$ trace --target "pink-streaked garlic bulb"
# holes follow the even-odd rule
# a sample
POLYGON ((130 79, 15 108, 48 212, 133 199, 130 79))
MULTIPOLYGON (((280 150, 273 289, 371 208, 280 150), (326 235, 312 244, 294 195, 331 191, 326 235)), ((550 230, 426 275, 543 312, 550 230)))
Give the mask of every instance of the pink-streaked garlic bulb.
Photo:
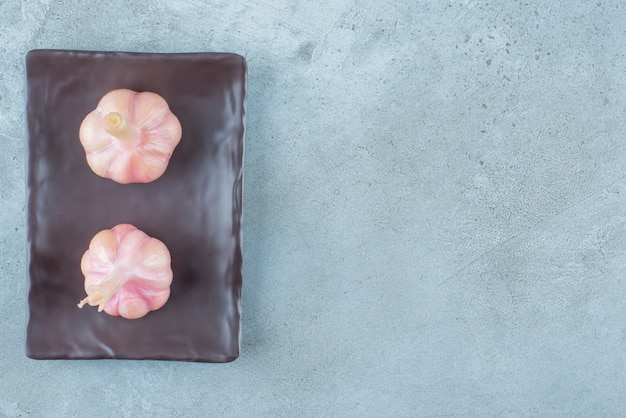
POLYGON ((100 101, 95 110, 87 115, 80 126, 79 135, 80 141, 85 150, 88 164, 95 174, 123 184, 134 183, 148 183, 160 177, 165 171, 174 150, 182 137, 182 129, 178 118, 171 112, 167 103, 161 96, 151 92, 137 92, 126 89, 118 89, 107 93, 100 101))
POLYGON ((104 311, 110 315, 133 319, 141 318, 149 312, 161 308, 168 300, 170 293, 170 285, 173 277, 170 254, 164 243, 129 224, 121 224, 112 228, 98 232, 92 239, 81 261, 81 270, 85 277, 84 287, 87 295, 78 305, 80 309, 86 304, 97 306, 99 312, 104 311))

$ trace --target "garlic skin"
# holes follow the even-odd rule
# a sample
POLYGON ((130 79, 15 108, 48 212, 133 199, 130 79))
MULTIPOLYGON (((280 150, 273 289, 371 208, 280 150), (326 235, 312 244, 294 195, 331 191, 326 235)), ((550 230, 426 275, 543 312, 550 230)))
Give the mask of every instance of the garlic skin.
POLYGON ((137 92, 126 89, 118 89, 108 93, 101 99, 96 108, 84 118, 79 130, 79 137, 86 154, 87 163, 94 173, 102 177, 111 179, 121 184, 136 183, 146 183, 156 180, 164 173, 174 150, 182 136, 182 127, 177 117, 171 112, 167 103, 161 96, 151 92, 137 92))
POLYGON ((121 316, 128 319, 135 319, 143 317, 149 312, 160 308, 168 301, 173 274, 171 267, 171 259, 169 251, 163 242, 146 234, 130 224, 120 224, 111 229, 100 231, 92 239, 81 261, 81 270, 85 277, 84 287, 87 295, 78 305, 80 309, 86 304, 97 306, 99 312, 104 311, 111 316, 121 316))

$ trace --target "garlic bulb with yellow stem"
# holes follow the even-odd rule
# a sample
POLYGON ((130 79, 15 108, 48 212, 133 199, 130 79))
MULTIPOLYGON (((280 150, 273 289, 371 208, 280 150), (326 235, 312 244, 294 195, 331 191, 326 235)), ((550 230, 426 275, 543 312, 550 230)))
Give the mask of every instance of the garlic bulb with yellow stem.
POLYGON ((158 178, 165 172, 172 154, 182 136, 182 127, 177 117, 173 114, 164 98, 152 92, 137 92, 126 89, 118 89, 108 93, 101 99, 96 108, 85 117, 79 129, 79 137, 86 154, 87 163, 94 173, 122 184, 133 183, 148 183, 158 178))

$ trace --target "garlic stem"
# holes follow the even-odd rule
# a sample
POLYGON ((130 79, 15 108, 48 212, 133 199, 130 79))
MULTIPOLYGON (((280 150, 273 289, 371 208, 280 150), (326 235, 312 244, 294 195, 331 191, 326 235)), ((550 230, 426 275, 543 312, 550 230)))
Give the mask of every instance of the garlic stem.
POLYGON ((104 117, 105 129, 106 131, 113 136, 118 139, 125 142, 130 142, 135 140, 137 136, 136 130, 134 128, 120 113, 116 112, 110 112, 104 117))
POLYGON ((86 304, 93 306, 98 306, 98 312, 103 311, 111 298, 127 280, 128 278, 123 274, 120 271, 114 270, 109 276, 100 283, 96 285, 89 286, 88 291, 88 296, 80 301, 77 306, 81 308, 86 304))

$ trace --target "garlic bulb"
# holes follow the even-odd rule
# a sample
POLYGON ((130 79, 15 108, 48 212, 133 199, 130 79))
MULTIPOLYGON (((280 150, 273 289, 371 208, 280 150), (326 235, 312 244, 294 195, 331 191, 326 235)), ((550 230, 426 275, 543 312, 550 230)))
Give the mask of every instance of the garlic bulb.
POLYGON ((85 277, 84 287, 87 295, 78 305, 80 309, 86 304, 98 307, 98 311, 104 311, 110 315, 133 319, 142 317, 151 311, 161 308, 169 298, 172 275, 170 253, 165 245, 160 240, 151 237, 130 224, 120 224, 111 229, 101 231, 93 237, 81 261, 81 270, 85 277))
POLYGON ((174 149, 178 144, 182 135, 182 129, 178 118, 171 112, 167 103, 161 96, 150 92, 136 92, 126 89, 118 89, 107 93, 100 101, 95 109, 85 117, 80 127, 79 134, 80 141, 85 150, 88 165, 95 174, 123 184, 132 183, 148 183, 160 177, 166 169, 174 149))

